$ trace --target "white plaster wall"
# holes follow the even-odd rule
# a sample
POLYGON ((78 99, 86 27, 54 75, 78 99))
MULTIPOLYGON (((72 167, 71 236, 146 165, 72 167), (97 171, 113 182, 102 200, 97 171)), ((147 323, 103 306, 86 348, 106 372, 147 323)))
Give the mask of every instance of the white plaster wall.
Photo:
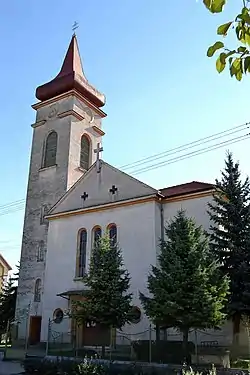
POLYGON ((171 202, 164 204, 164 224, 166 225, 168 221, 176 215, 178 210, 182 209, 186 211, 186 215, 195 219, 197 225, 202 225, 205 230, 209 230, 210 223, 208 214, 207 213, 208 208, 207 204, 212 201, 212 196, 204 196, 206 197, 195 198, 187 200, 182 200, 175 202, 171 202))
POLYGON ((62 212, 83 208, 91 207, 103 204, 107 204, 109 203, 151 195, 156 193, 156 190, 149 186, 102 161, 101 171, 97 174, 95 166, 84 175, 77 183, 68 194, 64 196, 57 206, 51 211, 52 214, 62 212), (115 194, 110 193, 110 189, 112 185, 116 186, 118 190, 115 194), (84 202, 81 197, 84 191, 88 194, 88 198, 84 202))
MULTIPOLYGON (((155 217, 156 213, 155 202, 148 203, 140 204, 98 212, 89 213, 84 215, 69 216, 62 219, 51 220, 49 226, 48 243, 46 264, 43 303, 43 314, 41 339, 45 341, 47 333, 47 325, 48 319, 52 317, 53 311, 57 308, 65 308, 67 304, 66 300, 55 295, 71 289, 82 289, 83 285, 81 281, 74 281, 75 273, 77 242, 77 235, 80 228, 86 228, 88 232, 87 257, 87 264, 89 263, 91 247, 91 234, 92 228, 96 225, 100 225, 104 232, 110 223, 116 223, 118 231, 118 241, 122 250, 125 267, 129 270, 131 278, 131 291, 133 294, 133 303, 140 307, 139 295, 139 291, 146 292, 147 284, 147 278, 151 263, 155 265, 156 257, 155 217)), ((124 332, 128 333, 145 331, 149 327, 149 323, 144 314, 141 322, 135 325, 129 325, 124 328, 124 332)), ((62 329, 66 329, 62 326, 58 325, 57 330, 62 329)), ((141 334, 137 338, 145 338, 141 334)))

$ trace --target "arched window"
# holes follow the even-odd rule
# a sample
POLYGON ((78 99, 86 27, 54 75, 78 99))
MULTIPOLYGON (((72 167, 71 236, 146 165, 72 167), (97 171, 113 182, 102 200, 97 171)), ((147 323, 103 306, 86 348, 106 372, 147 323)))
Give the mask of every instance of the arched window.
POLYGON ((92 231, 92 247, 93 247, 97 244, 100 239, 102 235, 102 231, 101 227, 97 226, 95 226, 92 231))
POLYGON ((35 283, 34 298, 34 302, 40 302, 41 300, 41 279, 37 279, 35 283))
POLYGON ((88 170, 90 166, 90 142, 89 138, 85 135, 84 134, 81 138, 81 144, 80 161, 80 167, 86 170, 88 170))
POLYGON ((47 137, 45 145, 44 158, 43 166, 44 168, 52 166, 56 164, 57 145, 57 133, 54 131, 52 131, 47 137))
POLYGON ((115 224, 111 224, 108 226, 108 230, 110 241, 110 245, 111 247, 115 247, 117 244, 117 228, 115 224))
POLYGON ((86 269, 86 258, 87 240, 87 232, 85 229, 81 229, 79 233, 79 245, 77 258, 77 262, 76 277, 83 277, 85 273, 86 269))

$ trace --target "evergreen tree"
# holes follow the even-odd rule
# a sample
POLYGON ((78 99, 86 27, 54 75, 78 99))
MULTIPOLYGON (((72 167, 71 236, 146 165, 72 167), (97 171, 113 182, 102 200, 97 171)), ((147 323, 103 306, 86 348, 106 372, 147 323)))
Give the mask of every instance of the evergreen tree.
POLYGON ((166 240, 161 241, 160 246, 160 253, 158 257, 158 266, 153 266, 150 274, 148 278, 148 289, 150 297, 140 294, 141 300, 147 315, 153 322, 161 327, 174 327, 179 329, 183 334, 183 341, 184 353, 187 353, 188 336, 190 328, 198 328, 202 329, 214 327, 218 327, 221 324, 225 317, 222 311, 226 299, 228 288, 228 281, 226 277, 221 277, 217 263, 212 260, 209 244, 209 238, 201 227, 197 227, 193 219, 186 217, 185 212, 181 210, 165 229, 166 240))
POLYGON ((132 294, 128 292, 130 285, 130 279, 128 271, 123 267, 123 263, 121 251, 117 244, 115 244, 106 236, 97 241, 92 251, 89 273, 83 279, 84 284, 90 289, 84 302, 76 301, 77 312, 75 318, 79 321, 84 321, 89 320, 107 327, 121 328, 126 323, 130 320, 132 294))
POLYGON ((5 333, 7 328, 8 322, 8 320, 10 324, 14 319, 15 315, 15 309, 17 292, 17 288, 18 287, 14 286, 14 282, 10 277, 5 284, 0 295, 0 328, 2 333, 5 333))
POLYGON ((239 168, 239 163, 234 163, 232 154, 227 152, 227 157, 225 161, 225 168, 222 174, 221 181, 216 180, 216 191, 213 197, 213 203, 209 205, 209 212, 212 223, 211 227, 212 249, 213 253, 218 259, 221 265, 221 270, 225 275, 229 275, 230 283, 230 292, 227 307, 227 311, 234 321, 234 333, 238 333, 239 329, 240 320, 243 315, 250 315, 250 204, 250 183, 248 177, 243 183, 241 180, 241 174, 239 168))

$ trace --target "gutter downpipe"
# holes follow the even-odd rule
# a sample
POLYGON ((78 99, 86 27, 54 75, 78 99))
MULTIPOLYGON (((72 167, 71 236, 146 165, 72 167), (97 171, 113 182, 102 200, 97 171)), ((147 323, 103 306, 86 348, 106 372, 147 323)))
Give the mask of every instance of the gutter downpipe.
MULTIPOLYGON (((163 205, 162 201, 164 197, 159 190, 157 194, 158 200, 158 206, 160 210, 160 241, 161 243, 164 239, 164 212, 163 205)), ((155 327, 156 333, 156 342, 160 341, 160 328, 157 324, 155 327)))

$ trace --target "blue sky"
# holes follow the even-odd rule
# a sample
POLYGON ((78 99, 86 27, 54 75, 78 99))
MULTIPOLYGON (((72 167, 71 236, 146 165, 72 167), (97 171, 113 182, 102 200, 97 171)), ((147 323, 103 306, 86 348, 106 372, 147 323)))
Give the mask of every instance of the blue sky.
MULTIPOLYGON (((216 40, 216 25, 231 19, 241 5, 241 1, 228 0, 230 4, 223 15, 214 16, 207 12, 200 0, 158 1, 132 0, 121 1, 113 0, 95 0, 13 1, 0 3, 1 57, 0 61, 1 81, 0 101, 1 105, 1 178, 0 205, 25 198, 28 172, 32 130, 30 126, 35 121, 35 114, 30 105, 36 102, 34 94, 37 86, 53 78, 60 68, 72 34, 71 28, 75 19, 80 25, 77 34, 85 72, 90 82, 106 95, 107 103, 105 110, 108 115, 103 124, 105 132, 103 159, 118 167, 246 122, 250 121, 250 108, 249 99, 250 77, 239 83, 226 74, 218 75, 215 69, 215 61, 206 57, 206 48, 216 40)), ((195 180, 214 182, 223 166, 224 148, 135 176, 157 188, 195 180)), ((18 263, 24 211, 19 211, 11 214, 0 216, 0 251, 13 266, 18 263)), ((241 168, 245 175, 249 173, 248 153, 250 140, 229 147, 241 163, 241 168)))

